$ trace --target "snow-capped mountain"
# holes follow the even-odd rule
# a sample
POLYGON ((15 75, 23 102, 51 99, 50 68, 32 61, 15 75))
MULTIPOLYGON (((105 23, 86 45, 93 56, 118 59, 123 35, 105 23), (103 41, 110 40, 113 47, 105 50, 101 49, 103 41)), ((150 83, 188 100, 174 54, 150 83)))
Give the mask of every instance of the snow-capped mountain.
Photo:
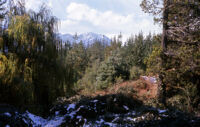
POLYGON ((103 43, 107 45, 109 45, 111 41, 112 40, 107 37, 108 36, 103 35, 90 32, 88 33, 84 33, 76 36, 69 34, 61 34, 59 35, 61 40, 64 42, 68 42, 72 44, 73 43, 78 43, 82 41, 85 46, 88 46, 92 44, 96 41, 102 42, 103 43))

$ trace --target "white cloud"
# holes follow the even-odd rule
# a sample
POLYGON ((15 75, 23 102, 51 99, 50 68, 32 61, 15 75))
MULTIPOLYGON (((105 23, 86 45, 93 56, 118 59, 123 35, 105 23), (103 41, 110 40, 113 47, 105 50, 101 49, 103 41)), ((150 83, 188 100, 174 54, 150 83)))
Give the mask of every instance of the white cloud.
POLYGON ((114 13, 112 11, 108 11, 102 12, 95 9, 91 8, 85 4, 71 3, 67 8, 67 18, 70 19, 80 21, 87 21, 93 25, 95 26, 112 27, 120 26, 125 25, 129 23, 133 22, 133 15, 129 15, 125 16, 114 13))
MULTIPOLYGON (((66 12, 66 20, 62 20, 61 23, 61 27, 60 29, 62 33, 70 33, 69 29, 72 30, 74 26, 75 27, 80 26, 80 28, 77 32, 82 32, 87 30, 83 29, 89 27, 89 30, 93 30, 91 32, 97 32, 97 33, 101 32, 103 34, 109 35, 113 34, 117 34, 120 32, 125 35, 130 35, 131 33, 135 34, 141 31, 143 31, 146 35, 149 31, 158 33, 159 31, 159 27, 153 25, 153 21, 150 20, 144 15, 130 14, 124 15, 117 13, 114 12, 110 10, 106 11, 100 11, 94 8, 92 8, 85 4, 71 2, 68 7, 67 5, 66 12)), ((87 31, 88 32, 89 32, 91 31, 87 31)))
MULTIPOLYGON (((25 5, 28 10, 31 9, 37 11, 42 4, 46 4, 48 8, 49 7, 51 10, 53 8, 53 4, 52 0, 25 0, 25 5)), ((14 0, 17 1, 19 0, 14 0)))
POLYGON ((64 26, 74 25, 78 23, 76 21, 68 20, 63 20, 62 22, 61 20, 61 25, 64 26))
POLYGON ((37 10, 42 3, 42 1, 40 0, 25 0, 25 5, 27 9, 30 9, 37 10))
POLYGON ((51 8, 53 8, 53 4, 52 1, 49 1, 47 5, 51 8))
MULTIPOLYGON (((71 29, 71 26, 76 25, 77 25, 77 22, 76 21, 68 20, 61 20, 60 24, 59 28, 60 26, 60 32, 62 33, 66 33, 66 29, 67 27, 67 31, 71 31, 69 30, 73 31, 71 29)), ((67 32, 69 33, 73 33, 71 32, 67 32)))
POLYGON ((25 0, 27 9, 37 10, 44 1, 52 10, 54 15, 61 19, 60 21, 59 32, 62 33, 75 33, 94 32, 107 35, 114 35, 119 34, 121 31, 125 39, 129 35, 138 33, 142 31, 146 34, 151 31, 152 33, 156 33, 161 32, 160 27, 153 25, 153 21, 152 17, 148 16, 149 15, 143 13, 139 5, 141 1, 139 0, 110 0, 110 3, 106 0, 102 0, 102 2, 93 1, 91 5, 85 1, 78 0, 75 2, 72 0, 67 1, 63 0, 56 1, 52 0, 25 0), (121 9, 113 8, 117 5, 123 6, 121 9), (65 11, 63 11, 63 7, 65 7, 65 11), (106 3, 109 5, 102 5, 106 3), (113 6, 111 3, 114 1, 113 6), (78 3, 78 1, 81 2, 83 3, 78 3))

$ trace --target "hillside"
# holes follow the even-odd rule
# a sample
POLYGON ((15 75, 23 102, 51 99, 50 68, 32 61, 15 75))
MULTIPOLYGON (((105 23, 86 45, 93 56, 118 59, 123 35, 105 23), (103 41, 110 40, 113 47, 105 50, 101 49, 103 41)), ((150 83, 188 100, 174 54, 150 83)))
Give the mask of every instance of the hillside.
POLYGON ((80 94, 86 96, 91 96, 93 97, 98 96, 102 96, 112 94, 117 94, 121 93, 122 94, 131 96, 131 97, 139 100, 144 102, 145 103, 152 100, 153 99, 157 99, 159 90, 159 82, 155 80, 155 78, 153 77, 141 76, 140 79, 139 79, 135 81, 128 81, 120 83, 115 84, 111 87, 105 90, 97 91, 93 93, 87 93, 87 91, 81 91, 80 94), (154 81, 150 80, 153 79, 156 81, 154 81))
POLYGON ((99 0, 79 0, 75 1, 71 0, 41 0, 48 4, 43 4, 38 0, 0 0, 0 127, 116 127, 200 127, 200 33, 200 0, 194 0, 185 1, 181 0, 99 0), (162 24, 158 29, 153 27, 153 18, 155 23, 162 24), (61 33, 83 33, 74 35, 68 34, 58 34, 61 33), (152 14, 152 17, 148 17, 146 13, 152 14), (113 35, 113 38, 106 37, 113 35))
POLYGON ((103 126, 110 127, 116 127, 120 126, 129 127, 161 127, 159 126, 168 127, 189 127, 187 126, 195 127, 199 127, 200 123, 200 118, 196 117, 192 117, 188 114, 174 109, 169 109, 161 107, 157 107, 151 106, 151 104, 146 102, 157 99, 158 84, 150 82, 150 80, 146 80, 142 78, 136 81, 122 82, 124 83, 117 84, 113 87, 105 91, 99 91, 91 95, 81 95, 72 97, 67 99, 65 98, 59 98, 49 112, 49 116, 46 118, 41 117, 28 112, 19 112, 14 108, 8 105, 0 105, 0 109, 4 109, 4 111, 0 113, 0 125, 7 126, 7 125, 14 126, 31 126, 35 127, 40 126, 46 127, 53 126, 57 127, 58 126, 81 126, 85 127, 90 126, 95 126, 99 127, 103 126))

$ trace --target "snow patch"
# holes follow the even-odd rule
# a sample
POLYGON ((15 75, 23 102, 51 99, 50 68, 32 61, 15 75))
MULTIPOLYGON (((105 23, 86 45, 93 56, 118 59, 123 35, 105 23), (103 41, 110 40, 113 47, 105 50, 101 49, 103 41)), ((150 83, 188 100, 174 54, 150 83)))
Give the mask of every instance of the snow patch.
POLYGON ((33 127, 39 127, 37 126, 48 127, 56 127, 60 125, 64 122, 64 117, 57 117, 57 116, 51 119, 45 119, 43 118, 32 114, 27 111, 25 115, 26 115, 31 119, 33 123, 33 127))
POLYGON ((82 106, 81 106, 76 110, 77 112, 82 108, 84 108, 83 104, 82 106))
POLYGON ((34 127, 39 126, 44 126, 46 123, 48 121, 43 118, 32 114, 27 111, 25 115, 26 115, 33 121, 34 125, 33 124, 34 127))
POLYGON ((113 121, 112 119, 112 122, 116 122, 119 118, 120 117, 116 117, 113 121))
POLYGON ((158 109, 158 112, 161 114, 166 112, 168 110, 162 110, 158 109))
POLYGON ((69 104, 68 109, 67 107, 68 112, 70 109, 75 109, 75 106, 77 105, 73 104, 69 104))
POLYGON ((127 120, 134 121, 135 121, 133 118, 129 117, 127 117, 127 120))
POLYGON ((111 41, 112 40, 107 37, 108 36, 103 35, 90 32, 89 33, 85 33, 78 35, 75 37, 74 35, 68 34, 59 34, 60 39, 64 42, 68 42, 72 44, 74 43, 78 43, 82 41, 85 46, 88 46, 92 44, 96 41, 99 41, 107 45, 109 45, 111 41))
POLYGON ((127 106, 123 105, 123 106, 126 110, 130 110, 129 109, 127 106))
POLYGON ((79 123, 81 121, 82 117, 83 116, 78 116, 75 118, 79 119, 79 123))
MULTIPOLYGON (((102 119, 98 120, 100 121, 96 121, 97 124, 102 126, 103 125, 107 125, 111 127, 116 127, 117 125, 110 122, 106 122, 102 119)), ((86 126, 87 126, 87 125, 86 124, 86 126)), ((85 127, 85 126, 84 125, 84 127, 85 127)))
POLYGON ((110 126, 111 127, 117 127, 117 125, 112 123, 106 122, 105 123, 105 124, 110 126))
POLYGON ((56 116, 59 115, 59 111, 56 111, 55 114, 56 116))
POLYGON ((75 114, 77 113, 74 111, 69 114, 67 115, 71 117, 71 119, 73 119, 75 114))
POLYGON ((155 77, 142 76, 140 77, 146 81, 149 81, 150 83, 155 84, 157 83, 157 78, 155 77))
POLYGON ((150 82, 155 84, 156 82, 157 84, 157 79, 154 77, 150 77, 149 80, 150 82))
POLYGON ((64 121, 64 117, 55 117, 55 118, 49 121, 48 120, 44 126, 45 127, 56 127, 61 125, 64 121))
POLYGON ((95 103, 99 101, 97 100, 92 100, 94 101, 90 101, 95 103))
POLYGON ((7 112, 3 114, 7 116, 9 117, 13 116, 9 113, 7 112))

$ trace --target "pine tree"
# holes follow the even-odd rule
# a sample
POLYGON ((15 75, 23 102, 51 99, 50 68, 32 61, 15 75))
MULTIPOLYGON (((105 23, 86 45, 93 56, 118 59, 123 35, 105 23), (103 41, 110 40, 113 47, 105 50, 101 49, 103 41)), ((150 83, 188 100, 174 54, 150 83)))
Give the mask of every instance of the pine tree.
MULTIPOLYGON (((166 101, 165 97, 171 97, 175 94, 181 94, 181 95, 187 103, 187 109, 191 108, 191 105, 196 105, 199 101, 198 99, 194 100, 192 99, 193 93, 199 93, 200 92, 199 85, 200 80, 194 78, 199 76, 199 66, 198 62, 199 58, 197 57, 199 53, 200 43, 199 33, 200 29, 200 12, 200 3, 198 0, 188 1, 179 1, 161 0, 163 1, 155 0, 143 0, 141 6, 145 12, 151 13, 158 19, 155 21, 160 21, 163 25, 162 49, 163 49, 161 53, 162 65, 160 73, 160 78, 162 82, 163 94, 163 100, 164 104, 166 101), (197 92, 190 92, 192 88, 197 88, 197 92), (160 5, 159 1, 163 3, 163 5, 160 9, 160 5), (182 65, 188 64, 187 68, 182 65), (190 61, 187 60, 190 59, 190 61)), ((198 98, 198 94, 196 94, 195 98, 198 98)))

